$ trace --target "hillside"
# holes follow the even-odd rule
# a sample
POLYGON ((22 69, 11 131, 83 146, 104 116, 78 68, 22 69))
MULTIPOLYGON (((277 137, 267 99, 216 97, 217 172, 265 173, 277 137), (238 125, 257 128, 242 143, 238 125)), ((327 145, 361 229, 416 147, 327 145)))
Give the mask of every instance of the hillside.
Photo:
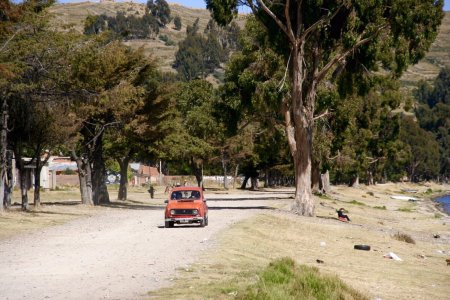
POLYGON ((402 81, 405 86, 410 88, 421 79, 432 81, 443 67, 450 67, 450 12, 446 12, 440 28, 439 33, 435 41, 432 45, 429 52, 426 54, 425 58, 415 65, 410 67, 402 77, 402 81))
MULTIPOLYGON (((50 12, 54 17, 53 21, 55 26, 74 29, 82 34, 83 31, 84 21, 88 15, 96 15, 105 14, 109 16, 115 16, 117 12, 122 11, 128 15, 133 14, 143 15, 145 11, 145 4, 128 2, 113 3, 113 2, 96 3, 88 2, 81 3, 61 4, 54 5, 50 8, 50 12)), ((192 25, 198 17, 200 32, 203 32, 210 18, 210 12, 204 9, 195 9, 189 8, 176 4, 170 4, 171 13, 172 17, 180 16, 182 23, 182 27, 180 31, 174 29, 173 22, 160 29, 160 35, 167 35, 169 39, 177 43, 185 38, 187 25, 192 25)), ((157 38, 155 39, 135 40, 127 41, 126 44, 134 48, 143 47, 145 53, 153 55, 160 59, 162 70, 167 71, 173 70, 171 66, 173 62, 177 46, 166 46, 164 42, 157 38)), ((244 18, 242 15, 238 22, 243 23, 244 18)))
MULTIPOLYGON (((100 3, 82 2, 83 3, 58 4, 51 7, 50 11, 54 16, 54 24, 59 27, 68 27, 73 28, 79 32, 83 32, 83 26, 86 16, 105 14, 113 17, 119 11, 123 11, 127 14, 137 14, 142 15, 145 10, 145 5, 140 3, 124 2, 117 3, 109 2, 100 3)), ((450 12, 446 12, 440 31, 436 40, 424 59, 416 65, 410 67, 402 78, 403 85, 408 88, 413 88, 420 79, 431 80, 435 78, 441 68, 445 66, 450 66, 450 12)), ((175 4, 170 4, 172 16, 180 16, 183 25, 181 31, 173 30, 173 23, 171 23, 165 28, 161 28, 160 35, 167 35, 170 39, 177 43, 185 38, 187 25, 192 25, 198 17, 200 30, 203 31, 210 17, 209 11, 202 9, 194 9, 185 7, 175 4)), ((147 39, 143 40, 136 40, 125 42, 129 45, 136 48, 143 47, 146 53, 151 54, 160 59, 162 69, 166 71, 174 70, 171 67, 177 47, 175 46, 166 46, 164 42, 158 39, 147 39)), ((238 22, 242 25, 245 21, 245 16, 240 16, 238 22)))

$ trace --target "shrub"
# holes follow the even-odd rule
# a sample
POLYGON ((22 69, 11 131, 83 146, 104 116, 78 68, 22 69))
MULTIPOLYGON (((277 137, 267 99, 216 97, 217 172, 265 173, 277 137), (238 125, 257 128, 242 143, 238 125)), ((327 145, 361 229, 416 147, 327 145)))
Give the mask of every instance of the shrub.
POLYGON ((333 299, 368 299, 368 298, 352 288, 348 286, 336 276, 322 275, 317 268, 303 265, 296 265, 292 259, 288 258, 283 258, 273 262, 259 274, 259 279, 257 283, 247 288, 247 290, 238 294, 237 299, 333 299))
POLYGON ((386 210, 387 209, 386 206, 374 206, 375 209, 386 210))
POLYGON ((360 202, 356 200, 353 200, 349 202, 351 204, 363 206, 365 206, 365 203, 360 202))
POLYGON ((398 233, 394 235, 394 238, 400 241, 403 241, 407 243, 414 244, 415 244, 415 242, 414 240, 410 235, 398 232, 398 233))
POLYGON ((398 211, 405 212, 412 212, 413 211, 412 208, 406 207, 402 207, 404 208, 399 208, 398 211))

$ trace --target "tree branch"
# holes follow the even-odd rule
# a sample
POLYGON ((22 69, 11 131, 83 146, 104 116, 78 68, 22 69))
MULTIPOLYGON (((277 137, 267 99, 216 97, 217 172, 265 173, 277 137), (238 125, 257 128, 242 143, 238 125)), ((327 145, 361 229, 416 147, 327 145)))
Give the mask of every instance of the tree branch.
POLYGON ((305 40, 310 33, 316 29, 321 25, 326 23, 333 19, 344 5, 342 3, 335 11, 333 14, 329 14, 327 17, 323 17, 316 22, 305 30, 300 38, 301 40, 305 40))
POLYGON ((295 38, 292 34, 291 36, 290 33, 288 29, 281 21, 265 4, 262 0, 256 0, 259 5, 265 13, 269 15, 276 23, 283 32, 285 33, 292 45, 295 44, 295 38))
POLYGON ((317 116, 313 117, 313 120, 315 120, 326 116, 329 115, 329 112, 327 108, 326 110, 317 116))
POLYGON ((291 39, 289 40, 295 40, 295 37, 293 31, 292 25, 289 14, 290 8, 290 0, 288 0, 286 1, 285 10, 285 15, 287 26, 287 30, 290 36, 291 37, 287 36, 291 39))
POLYGON ((383 29, 387 27, 387 24, 386 24, 379 26, 377 30, 370 36, 366 38, 362 39, 363 35, 366 33, 364 31, 358 38, 359 41, 356 43, 350 48, 344 52, 336 55, 333 59, 328 62, 317 75, 316 78, 317 82, 320 82, 325 76, 330 69, 337 63, 343 60, 344 59, 351 53, 359 47, 364 44, 367 43, 377 36, 379 32, 383 29))

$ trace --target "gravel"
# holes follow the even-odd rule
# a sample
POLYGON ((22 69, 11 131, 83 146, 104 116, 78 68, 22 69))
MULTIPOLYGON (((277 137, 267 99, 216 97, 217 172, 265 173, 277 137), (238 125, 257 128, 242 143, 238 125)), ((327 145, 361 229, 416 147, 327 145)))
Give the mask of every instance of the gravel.
POLYGON ((47 228, 0 241, 0 254, 2 258, 0 264, 0 295, 2 299, 137 299, 144 298, 147 292, 169 285, 179 268, 186 268, 197 260, 207 248, 213 245, 218 232, 243 219, 265 210, 269 202, 261 199, 239 201, 212 199, 207 203, 210 207, 209 216, 209 226, 202 228, 195 226, 178 226, 166 229, 163 225, 163 210, 157 210, 153 207, 138 209, 106 209, 98 215, 72 221, 66 224, 47 228))

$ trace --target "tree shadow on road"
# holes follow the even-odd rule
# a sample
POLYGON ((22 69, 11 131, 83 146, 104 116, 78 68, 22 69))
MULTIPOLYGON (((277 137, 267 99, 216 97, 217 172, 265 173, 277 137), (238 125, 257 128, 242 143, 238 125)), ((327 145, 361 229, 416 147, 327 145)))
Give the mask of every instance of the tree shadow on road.
POLYGON ((249 210, 253 209, 262 210, 273 210, 277 208, 266 206, 209 206, 208 209, 211 210, 227 210, 225 209, 232 210, 249 210))
POLYGON ((104 204, 98 205, 104 207, 121 209, 140 210, 163 210, 165 206, 163 205, 155 205, 140 203, 141 204, 136 204, 140 202, 131 203, 133 202, 124 201, 118 202, 112 201, 114 202, 112 202, 108 204, 104 204))

